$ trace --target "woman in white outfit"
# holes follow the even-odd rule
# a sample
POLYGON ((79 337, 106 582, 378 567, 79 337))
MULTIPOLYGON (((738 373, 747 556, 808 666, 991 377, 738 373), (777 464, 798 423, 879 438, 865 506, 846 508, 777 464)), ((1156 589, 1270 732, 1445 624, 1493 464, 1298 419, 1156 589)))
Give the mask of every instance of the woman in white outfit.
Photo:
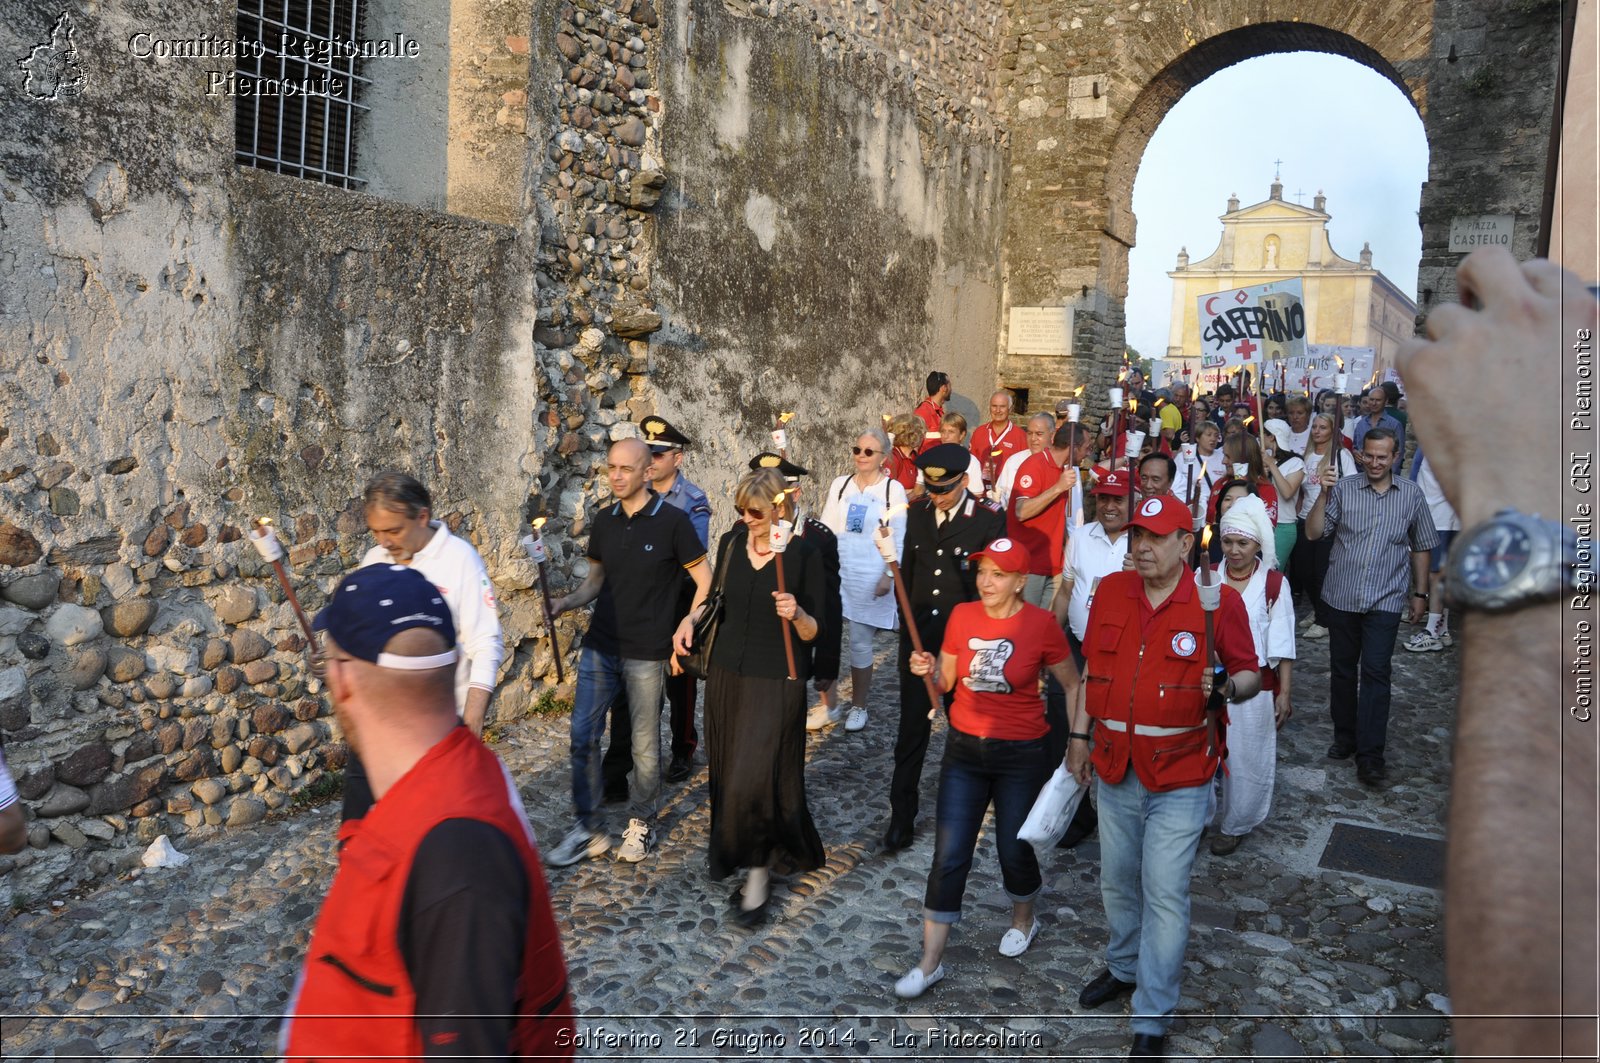
MULTIPOLYGON (((846 731, 858 731, 865 727, 873 667, 873 637, 878 631, 896 629, 897 607, 889 574, 872 538, 881 520, 887 517, 897 556, 902 550, 905 530, 907 490, 883 471, 890 441, 881 429, 873 427, 863 432, 852 447, 854 472, 835 479, 827 492, 820 518, 836 535, 838 542, 842 604, 845 618, 850 621, 849 649, 852 680, 851 703, 845 716, 846 731)), ((831 713, 827 722, 835 722, 838 716, 831 713)))
POLYGON ((1287 580, 1275 569, 1275 527, 1261 499, 1249 494, 1236 501, 1219 520, 1223 553, 1222 578, 1242 596, 1248 612, 1262 678, 1262 690, 1254 697, 1229 707, 1227 772, 1220 774, 1220 795, 1210 847, 1212 854, 1225 855, 1236 849, 1244 835, 1264 821, 1270 810, 1275 778, 1276 732, 1292 714, 1290 700, 1291 672, 1295 651, 1295 618, 1287 580))

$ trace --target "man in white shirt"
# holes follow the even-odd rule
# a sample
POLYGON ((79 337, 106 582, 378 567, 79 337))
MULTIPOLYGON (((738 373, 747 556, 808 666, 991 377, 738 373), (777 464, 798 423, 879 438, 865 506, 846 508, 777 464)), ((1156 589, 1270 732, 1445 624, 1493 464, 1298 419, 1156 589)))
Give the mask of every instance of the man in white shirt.
POLYGON ((996 494, 1003 510, 1008 506, 1017 473, 1024 461, 1043 450, 1054 434, 1056 426, 1055 418, 1049 413, 1039 412, 1028 418, 1026 435, 1027 449, 1010 456, 1002 468, 996 486, 996 494))
POLYGON ((1129 483, 1126 470, 1119 469, 1104 475, 1091 491, 1096 498, 1096 521, 1086 524, 1074 533, 1068 544, 1061 580, 1053 605, 1054 614, 1067 632, 1069 644, 1082 669, 1082 646, 1089 610, 1097 585, 1104 576, 1123 569, 1128 547, 1126 528, 1128 513, 1129 483))
POLYGON ((456 626, 460 655, 455 684, 457 708, 465 723, 480 737, 504 652, 496 595, 483 560, 471 544, 453 535, 443 523, 431 518, 431 498, 426 488, 411 476, 393 471, 380 474, 367 485, 363 495, 366 522, 377 544, 364 555, 360 567, 381 563, 413 566, 442 592, 456 626))

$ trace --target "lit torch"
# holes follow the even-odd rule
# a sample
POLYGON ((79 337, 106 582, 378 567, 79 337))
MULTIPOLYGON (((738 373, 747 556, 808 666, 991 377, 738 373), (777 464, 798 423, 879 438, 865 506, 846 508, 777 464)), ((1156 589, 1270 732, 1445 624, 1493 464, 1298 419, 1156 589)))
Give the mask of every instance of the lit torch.
POLYGON ((263 559, 272 565, 282 588, 313 650, 313 664, 318 665, 321 655, 316 648, 318 644, 310 622, 303 610, 288 577, 283 561, 284 551, 277 537, 270 518, 261 517, 256 519, 249 533, 252 544, 263 559))
POLYGON ((536 565, 544 615, 558 683, 564 683, 564 671, 548 584, 547 566, 548 554, 542 540, 542 526, 548 521, 544 516, 531 521, 531 533, 521 539, 521 543, 527 555, 536 565))
MULTIPOLYGON (((777 594, 786 594, 783 559, 793 526, 791 522, 780 519, 778 509, 783 503, 787 491, 780 491, 772 500, 773 509, 770 522, 770 543, 774 558, 777 594)), ((781 621, 789 680, 798 679, 792 636, 792 621, 783 617, 781 621)))
MULTIPOLYGON (((1135 479, 1135 448, 1142 448, 1146 433, 1130 429, 1123 440, 1125 451, 1127 473, 1130 486, 1129 513, 1133 512, 1138 500, 1135 479)), ((1127 423, 1131 426, 1138 407, 1138 398, 1131 397, 1127 400, 1128 408, 1127 423)))
POLYGON ((1335 356, 1339 371, 1335 376, 1336 408, 1336 422, 1340 438, 1336 441, 1339 446, 1343 446, 1343 405, 1344 391, 1347 385, 1348 379, 1343 359, 1339 356, 1335 356))
POLYGON ((1073 401, 1068 403, 1068 417, 1069 423, 1077 424, 1081 413, 1081 405, 1080 401, 1082 393, 1085 389, 1085 385, 1080 384, 1072 393, 1073 401))
MULTIPOLYGON (((888 521, 903 505, 889 508, 881 518, 873 542, 889 569, 898 604, 910 643, 914 652, 920 653, 924 652, 923 644, 915 622, 908 594, 905 588, 891 530, 888 521)), ((942 703, 931 672, 923 678, 930 705, 928 719, 933 720, 938 708, 942 703)))
POLYGON ((796 415, 792 412, 781 412, 777 419, 777 424, 770 436, 781 457, 787 459, 787 450, 788 440, 786 426, 796 415))

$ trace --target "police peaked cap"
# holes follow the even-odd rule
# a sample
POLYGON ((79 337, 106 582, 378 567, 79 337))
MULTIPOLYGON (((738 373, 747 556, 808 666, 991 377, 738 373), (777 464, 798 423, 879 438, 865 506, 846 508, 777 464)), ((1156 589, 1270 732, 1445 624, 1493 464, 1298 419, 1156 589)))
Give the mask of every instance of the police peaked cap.
POLYGON ((692 445, 690 440, 663 418, 656 416, 649 416, 641 423, 641 430, 644 441, 653 448, 679 449, 692 445))
POLYGON ((784 477, 791 480, 796 479, 801 476, 809 475, 809 470, 790 461, 779 454, 772 452, 761 452, 749 460, 748 467, 753 471, 770 468, 775 469, 784 477))
POLYGON ((965 477, 971 460, 971 454, 966 447, 955 443, 942 443, 924 452, 915 459, 915 463, 922 470, 926 483, 943 483, 959 477, 965 477))

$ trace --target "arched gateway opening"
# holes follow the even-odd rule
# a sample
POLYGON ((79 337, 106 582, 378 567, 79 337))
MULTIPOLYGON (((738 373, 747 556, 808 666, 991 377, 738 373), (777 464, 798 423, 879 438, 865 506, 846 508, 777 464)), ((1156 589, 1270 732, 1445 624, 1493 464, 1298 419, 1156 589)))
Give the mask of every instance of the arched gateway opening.
MULTIPOLYGON (((1012 164, 1004 245, 1006 292, 999 362, 1001 383, 1029 388, 1037 406, 1087 382, 1099 406, 1123 353, 1129 253, 1137 236, 1132 204, 1134 178, 1152 133, 1178 99, 1209 76, 1244 59, 1275 53, 1310 51, 1343 55, 1373 69, 1399 87, 1421 114, 1432 157, 1419 213, 1424 239, 1415 300, 1423 312, 1435 301, 1453 297, 1453 270, 1462 253, 1449 251, 1451 220, 1474 215, 1513 215, 1513 253, 1530 255, 1537 243, 1560 43, 1556 25, 1537 11, 1509 9, 1486 0, 1455 4, 1400 2, 1272 4, 1262 22, 1260 5, 1149 6, 1043 4, 1014 18, 1011 35, 1018 65, 1004 84, 1006 109, 1013 117, 1012 164), (1037 309, 1064 309, 1070 309, 1070 350, 1048 351, 1016 343, 1009 325, 1037 309), (1507 54, 1519 56, 1515 81, 1502 71, 1507 54)), ((1289 93, 1229 126, 1227 134, 1252 145, 1271 140, 1274 121, 1291 120, 1298 106, 1338 106, 1338 101, 1296 100, 1289 93)), ((1374 165, 1383 165, 1383 145, 1370 145, 1374 165)))

